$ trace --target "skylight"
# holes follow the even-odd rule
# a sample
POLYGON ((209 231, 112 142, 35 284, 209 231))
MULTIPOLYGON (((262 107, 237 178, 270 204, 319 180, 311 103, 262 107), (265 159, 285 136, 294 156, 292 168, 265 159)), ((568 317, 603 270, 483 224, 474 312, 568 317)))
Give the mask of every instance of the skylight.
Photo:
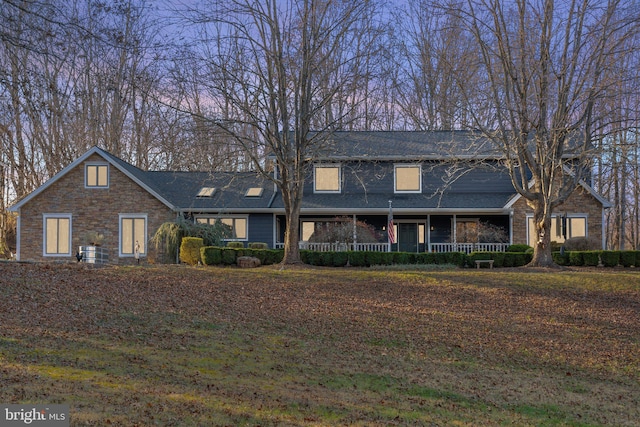
POLYGON ((263 188, 259 187, 250 187, 245 194, 246 197, 259 197, 261 196, 263 192, 263 188))
POLYGON ((215 190, 215 188, 213 187, 202 187, 198 193, 197 193, 196 197, 210 197, 214 194, 215 190))

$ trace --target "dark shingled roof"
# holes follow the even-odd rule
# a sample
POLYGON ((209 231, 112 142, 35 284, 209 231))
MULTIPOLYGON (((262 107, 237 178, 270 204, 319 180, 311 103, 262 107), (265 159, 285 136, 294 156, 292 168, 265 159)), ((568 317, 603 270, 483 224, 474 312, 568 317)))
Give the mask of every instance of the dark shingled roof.
POLYGON ((443 159, 500 158, 501 154, 496 145, 478 132, 468 131, 364 131, 347 132, 338 131, 329 136, 323 144, 316 157, 317 160, 342 159, 367 160, 418 160, 443 159))

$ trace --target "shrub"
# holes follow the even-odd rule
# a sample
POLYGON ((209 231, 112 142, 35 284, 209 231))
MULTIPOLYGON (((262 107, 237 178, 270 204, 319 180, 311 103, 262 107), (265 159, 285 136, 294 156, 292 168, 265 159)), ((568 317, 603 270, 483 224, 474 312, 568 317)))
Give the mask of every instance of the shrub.
POLYGON ((620 254, 620 262, 624 267, 628 267, 635 266, 636 264, 636 255, 635 251, 622 251, 620 254))
POLYGON ((569 265, 569 252, 566 252, 562 253, 559 251, 555 252, 552 252, 552 258, 555 263, 559 265, 564 266, 569 265))
POLYGON ((380 259, 381 265, 392 265, 394 257, 392 252, 381 252, 380 259))
POLYGON ((237 254, 237 250, 233 248, 229 248, 227 247, 225 248, 221 248, 221 250, 222 264, 227 265, 234 265, 236 264, 237 254))
POLYGON ((448 254, 443 252, 433 253, 434 259, 434 263, 439 264, 447 264, 449 261, 449 257, 446 255, 448 254))
POLYGON ((620 262, 620 251, 605 250, 600 252, 600 255, 602 263, 605 267, 616 267, 620 262))
POLYGON ((252 243, 248 243, 248 248, 253 249, 269 249, 269 247, 267 243, 261 242, 250 242, 252 243))
POLYGON ((580 266, 584 265, 584 263, 583 252, 579 251, 570 251, 572 252, 568 252, 569 256, 569 265, 574 266, 580 266))
POLYGON ((201 223, 195 223, 180 217, 179 219, 173 222, 166 222, 160 225, 150 240, 156 251, 160 251, 164 252, 163 262, 175 262, 178 252, 180 246, 184 237, 198 237, 203 239, 203 245, 208 246, 221 246, 222 239, 231 237, 231 228, 219 221, 212 225, 201 223))
POLYGON ((266 250, 265 251, 265 259, 264 264, 267 265, 277 264, 281 262, 283 258, 284 254, 284 250, 272 249, 268 249, 266 250))
POLYGON ((451 264, 455 265, 459 267, 463 267, 466 264, 467 260, 467 256, 465 253, 461 252, 450 252, 444 254, 444 260, 443 264, 451 264))
POLYGON ((588 266, 598 266, 601 251, 582 251, 583 261, 583 265, 588 266))
POLYGON ((369 266, 376 265, 381 265, 382 263, 382 252, 367 251, 365 255, 366 262, 369 266))
POLYGON ((410 254, 406 252, 394 252, 394 258, 393 256, 394 264, 398 264, 403 265, 410 264, 410 254))
POLYGON ((506 251, 509 252, 526 252, 530 249, 534 249, 530 246, 526 244, 513 244, 508 247, 506 251))
POLYGON ((349 264, 355 267, 359 267, 368 266, 366 260, 365 252, 361 251, 351 251, 353 252, 348 252, 349 256, 348 255, 349 263, 349 264))
POLYGON ((220 265, 222 262, 222 251, 220 247, 208 246, 203 246, 200 250, 201 258, 203 265, 220 265))
POLYGON ((418 253, 416 256, 416 264, 426 265, 431 264, 436 264, 436 259, 435 254, 427 252, 422 252, 424 253, 418 253))
POLYGON ((230 248, 239 249, 244 248, 244 246, 243 242, 234 241, 230 241, 228 242, 227 242, 226 246, 230 248))
POLYGON ((564 243, 565 250, 572 251, 586 251, 597 250, 601 248, 601 242, 597 239, 590 237, 572 237, 574 238, 567 239, 564 243))
POLYGON ((340 251, 342 252, 335 252, 333 255, 333 261, 331 265, 335 267, 343 267, 347 264, 348 260, 348 252, 340 251))
POLYGON ((181 242, 180 249, 180 259, 181 261, 190 265, 195 265, 199 263, 201 259, 200 249, 204 246, 202 238, 196 237, 183 237, 181 242))

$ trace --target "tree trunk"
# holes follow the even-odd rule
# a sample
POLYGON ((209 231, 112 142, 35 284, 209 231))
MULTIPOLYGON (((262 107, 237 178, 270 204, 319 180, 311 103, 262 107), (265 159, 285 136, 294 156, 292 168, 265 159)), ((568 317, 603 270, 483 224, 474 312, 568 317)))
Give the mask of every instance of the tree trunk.
POLYGON ((293 210, 292 212, 288 212, 286 216, 286 227, 284 240, 285 240, 284 254, 282 264, 300 264, 301 262, 299 247, 299 210, 293 210))
POLYGON ((550 233, 551 227, 551 209, 547 209, 542 202, 537 203, 543 206, 534 206, 534 213, 533 224, 537 239, 534 243, 534 251, 532 261, 526 266, 531 267, 557 267, 557 264, 553 261, 551 247, 551 237, 550 233))

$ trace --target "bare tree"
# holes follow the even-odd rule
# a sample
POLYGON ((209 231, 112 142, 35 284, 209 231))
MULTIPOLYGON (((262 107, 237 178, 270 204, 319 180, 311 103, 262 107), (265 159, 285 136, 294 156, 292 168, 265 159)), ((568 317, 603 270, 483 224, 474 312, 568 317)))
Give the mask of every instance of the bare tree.
MULTIPOLYGON (((460 31, 461 18, 438 7, 433 7, 431 0, 409 0, 403 9, 399 9, 395 19, 397 23, 395 36, 399 54, 394 62, 400 71, 395 85, 399 99, 398 105, 412 130, 446 130, 469 127, 472 123, 463 106, 463 101, 472 102, 475 92, 479 69, 476 55, 477 49, 470 34, 460 31)), ((474 105, 476 117, 480 117, 485 109, 479 103, 474 105)))
POLYGON ((496 119, 491 128, 479 117, 475 116, 475 125, 502 149, 515 188, 532 209, 536 240, 531 266, 554 266, 551 254, 550 229, 553 210, 569 198, 581 179, 587 178, 593 150, 593 136, 605 117, 597 117, 597 104, 608 97, 616 97, 621 76, 613 72, 615 63, 638 47, 628 43, 639 29, 637 8, 616 0, 604 2, 587 0, 556 3, 552 0, 503 2, 496 0, 465 0, 464 7, 448 8, 447 12, 460 18, 464 30, 471 34, 479 51, 479 60, 484 70, 485 77, 476 87, 496 119))
POLYGON ((329 134, 348 120, 354 120, 353 112, 357 110, 358 102, 335 106, 345 88, 350 88, 350 93, 363 93, 355 89, 368 82, 362 74, 368 47, 374 43, 368 38, 363 46, 363 32, 370 31, 372 1, 350 2, 328 0, 276 1, 225 0, 211 2, 206 12, 196 18, 206 23, 207 59, 206 70, 210 92, 209 101, 215 108, 216 115, 207 117, 237 142, 251 159, 255 168, 275 181, 284 204, 286 221, 284 263, 299 263, 299 219, 306 165, 317 150, 323 147, 329 134), (264 161, 264 155, 272 156, 278 174, 273 175, 264 161))

